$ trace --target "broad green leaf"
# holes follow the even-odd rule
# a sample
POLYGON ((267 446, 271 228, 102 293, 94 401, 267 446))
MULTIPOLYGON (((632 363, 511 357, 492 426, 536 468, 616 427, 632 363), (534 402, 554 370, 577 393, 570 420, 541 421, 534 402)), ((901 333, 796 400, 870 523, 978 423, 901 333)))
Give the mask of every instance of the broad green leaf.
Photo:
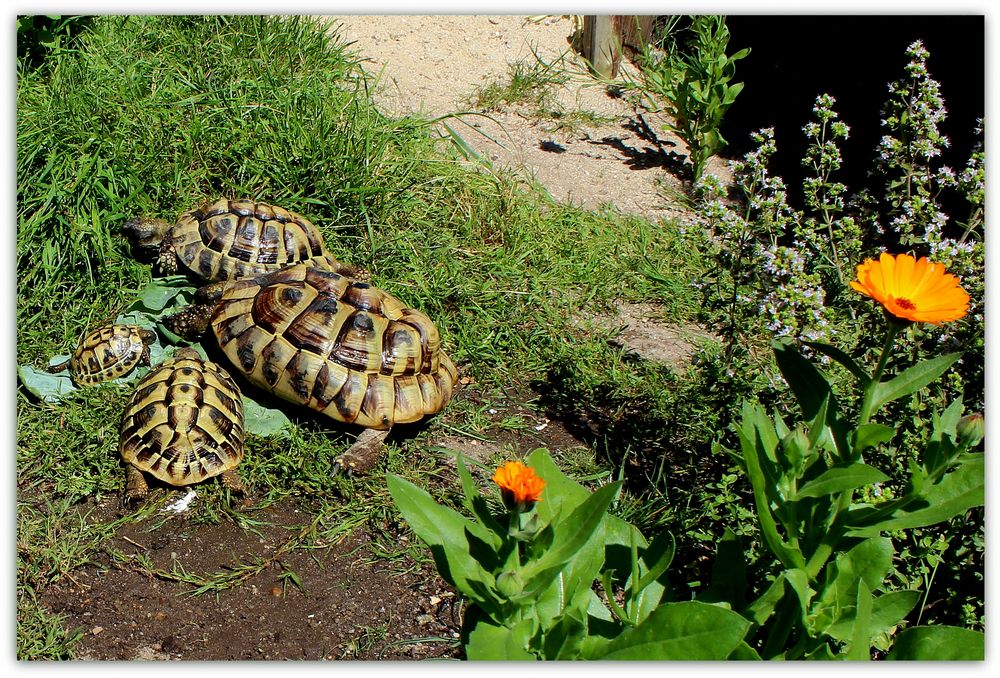
POLYGON ((824 400, 829 397, 834 402, 831 389, 827 380, 808 359, 801 355, 789 341, 774 341, 771 345, 775 355, 777 363, 783 377, 790 387, 797 400, 806 421, 813 420, 824 400))
POLYGON ((863 389, 870 381, 870 377, 850 356, 840 349, 831 345, 819 342, 803 341, 804 344, 825 355, 837 362, 851 373, 859 382, 863 389))
MULTIPOLYGON (((890 592, 877 597, 872 602, 870 622, 870 637, 891 629, 907 616, 919 600, 920 595, 918 591, 904 590, 890 592)), ((847 610, 848 614, 841 616, 830 628, 829 634, 833 637, 838 638, 846 637, 850 632, 850 627, 854 620, 853 610, 847 610)))
POLYGON ((878 444, 890 441, 894 436, 896 432, 894 428, 880 424, 874 423, 861 424, 854 433, 852 444, 855 453, 859 454, 865 450, 878 444))
POLYGON ((963 464, 953 471, 944 475, 939 482, 923 489, 920 503, 923 507, 910 511, 900 510, 875 524, 855 527, 849 530, 849 536, 873 536, 882 532, 922 527, 946 521, 971 509, 984 505, 984 490, 985 472, 984 455, 978 454, 969 456, 963 464))
POLYGON ((439 504, 424 490, 394 474, 387 474, 387 487, 394 501, 407 523, 418 537, 430 546, 449 544, 466 544, 465 531, 476 527, 474 523, 455 511, 439 504))
MULTIPOLYGON (((601 524, 607 510, 620 488, 620 480, 600 488, 578 506, 564 519, 553 525, 555 532, 553 543, 549 551, 540 559, 526 565, 521 571, 526 583, 537 576, 548 577, 553 567, 559 567, 567 563, 584 547, 601 524)), ((540 584, 536 582, 530 586, 537 589, 540 584)), ((524 587, 529 589, 529 584, 524 587)))
POLYGON ((535 510, 542 522, 547 523, 553 520, 564 507, 567 514, 591 495, 590 491, 561 472, 551 458, 547 450, 539 448, 530 453, 524 463, 531 467, 539 477, 545 480, 546 484, 542 496, 542 500, 536 504, 535 510))
POLYGON ((196 288, 192 285, 190 280, 184 276, 171 276, 160 278, 153 278, 144 289, 140 291, 137 299, 129 306, 129 310, 142 311, 158 314, 169 307, 183 305, 189 303, 196 288))
POLYGON ((44 401, 52 403, 59 403, 63 397, 77 389, 68 375, 68 370, 55 374, 37 370, 26 365, 16 367, 19 380, 29 392, 44 401))
POLYGON ((756 510, 762 533, 770 549, 786 568, 804 567, 805 561, 801 552, 783 540, 777 529, 777 524, 771 512, 768 490, 771 486, 762 469, 761 458, 756 444, 761 444, 759 438, 749 439, 744 431, 747 426, 745 419, 742 427, 737 427, 736 431, 740 442, 747 471, 753 490, 756 510))
POLYGON ((853 615, 856 607, 859 583, 863 581, 869 592, 879 587, 891 569, 893 552, 892 543, 888 538, 874 537, 861 542, 848 551, 837 556, 835 562, 827 566, 827 575, 819 596, 812 609, 811 626, 819 633, 826 633, 839 640, 849 642, 850 638, 848 634, 834 635, 838 628, 835 624, 853 615))
POLYGON ((745 604, 746 580, 746 563, 742 546, 735 533, 727 527, 718 543, 712 569, 711 582, 707 589, 698 596, 698 600, 708 603, 723 602, 729 603, 733 609, 742 609, 745 604))
POLYGON ((796 498, 811 497, 816 498, 847 490, 855 489, 878 482, 884 482, 890 478, 878 469, 862 463, 855 463, 847 466, 831 468, 821 474, 801 487, 796 494, 796 498))
POLYGON ((463 490, 463 506, 476 517, 490 535, 490 543, 494 548, 499 549, 501 545, 501 537, 506 531, 504 527, 500 525, 490 511, 488 506, 480 494, 477 486, 464 462, 464 457, 460 452, 455 460, 457 466, 463 490))
POLYGON ((923 361, 906 369, 889 381, 881 383, 875 386, 871 412, 877 411, 882 405, 918 391, 936 380, 962 355, 959 351, 923 361))
POLYGON ((761 658, 757 651, 750 646, 744 641, 740 641, 740 642, 730 655, 725 659, 733 661, 759 661, 761 658))
POLYGON ((786 570, 783 574, 789 586, 795 594, 799 601, 802 612, 803 619, 806 617, 809 607, 814 596, 815 592, 810 586, 809 577, 805 570, 797 568, 786 570))
POLYGON ((758 626, 762 626, 772 615, 776 606, 783 598, 785 594, 785 590, 786 578, 783 572, 773 581, 766 591, 762 594, 744 610, 744 615, 752 621, 758 626))
POLYGON ((484 618, 479 618, 473 629, 468 633, 468 640, 465 646, 467 658, 474 661, 495 661, 536 660, 535 656, 526 649, 530 638, 530 620, 525 620, 511 628, 497 625, 484 618))
POLYGON ((849 636, 849 648, 847 652, 847 660, 870 660, 870 646, 869 641, 872 635, 870 624, 872 601, 871 591, 862 577, 858 582, 856 604, 849 636))
POLYGON ((731 610, 695 601, 663 604, 641 624, 626 629, 616 638, 599 650, 600 654, 587 657, 602 660, 645 660, 650 661, 673 660, 723 660, 736 650, 750 626, 750 622, 731 610))
POLYGON ((905 630, 897 638, 892 649, 886 658, 890 660, 945 661, 981 661, 985 659, 985 636, 980 632, 953 626, 917 626, 905 630))
POLYGON ((570 660, 579 658, 582 641, 586 635, 587 629, 585 621, 578 611, 570 609, 566 614, 561 616, 555 624, 546 630, 543 645, 543 651, 544 659, 553 660, 570 660))
POLYGON ((481 567, 480 560, 492 554, 493 566, 498 560, 494 552, 476 554, 489 546, 472 532, 482 527, 448 508, 437 504, 427 492, 392 474, 387 474, 386 478, 389 491, 402 515, 420 539, 427 543, 433 555, 438 571, 445 580, 478 605, 477 609, 493 616, 498 611, 500 604, 493 575, 481 567))
POLYGON ((244 408, 245 430, 249 433, 263 437, 272 436, 280 438, 288 438, 291 422, 285 413, 279 409, 266 407, 243 394, 242 399, 244 408))

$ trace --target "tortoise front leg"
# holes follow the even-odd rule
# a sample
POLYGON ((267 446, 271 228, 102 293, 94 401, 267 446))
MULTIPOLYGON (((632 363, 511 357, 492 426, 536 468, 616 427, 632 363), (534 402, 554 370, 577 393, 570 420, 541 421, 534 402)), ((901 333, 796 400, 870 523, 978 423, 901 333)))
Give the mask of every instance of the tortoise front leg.
POLYGON ((141 471, 131 464, 126 465, 127 476, 126 481, 125 502, 128 503, 142 499, 148 494, 148 485, 141 471))
POLYGON ((384 449, 384 442, 390 430, 365 429, 358 437, 355 443, 343 454, 335 460, 333 473, 336 474, 343 470, 349 475, 354 473, 363 474, 371 470, 375 465, 384 449))
POLYGON ((224 472, 219 476, 223 486, 233 492, 242 496, 246 496, 246 490, 242 480, 236 469, 231 469, 224 472))
POLYGON ((172 275, 176 274, 179 268, 179 260, 175 249, 169 238, 165 238, 161 244, 156 264, 158 270, 161 274, 168 275, 172 275))

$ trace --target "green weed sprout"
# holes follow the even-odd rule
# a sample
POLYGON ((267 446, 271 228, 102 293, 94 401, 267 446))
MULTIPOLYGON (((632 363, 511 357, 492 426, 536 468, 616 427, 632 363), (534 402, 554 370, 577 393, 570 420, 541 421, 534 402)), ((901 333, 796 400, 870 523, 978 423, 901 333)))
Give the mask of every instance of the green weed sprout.
POLYGON ((676 122, 668 127, 687 144, 695 183, 701 178, 708 160, 724 148, 727 143, 720 132, 723 117, 743 88, 743 83, 730 84, 735 76, 735 63, 749 54, 750 50, 745 48, 728 57, 726 53, 730 36, 724 16, 712 15, 692 16, 692 29, 695 35, 692 50, 678 57, 656 60, 648 48, 644 51, 643 66, 643 88, 658 99, 666 102, 668 112, 676 122))

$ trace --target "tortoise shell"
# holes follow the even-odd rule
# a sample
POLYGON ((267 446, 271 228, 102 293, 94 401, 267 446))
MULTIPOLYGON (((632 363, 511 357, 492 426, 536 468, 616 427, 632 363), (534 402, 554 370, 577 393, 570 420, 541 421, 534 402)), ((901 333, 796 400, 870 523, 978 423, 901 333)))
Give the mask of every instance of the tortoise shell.
POLYGON ((127 375, 140 364, 149 364, 149 344, 155 340, 156 335, 153 331, 134 325, 109 325, 94 330, 86 335, 77 346, 69 361, 69 369, 72 380, 79 386, 91 386, 127 375))
POLYGON ((376 429, 389 429, 393 424, 413 422, 442 410, 451 398, 458 371, 450 358, 442 351, 438 329, 424 313, 406 306, 389 294, 366 283, 301 264, 277 272, 227 285, 209 322, 220 347, 236 369, 251 382, 290 402, 307 406, 338 421, 376 429))
POLYGON ((206 281, 214 281, 250 277, 277 270, 293 264, 304 262, 348 275, 356 275, 360 270, 336 260, 327 249, 319 229, 305 217, 277 206, 246 200, 229 200, 223 198, 184 213, 164 234, 162 246, 173 251, 172 255, 186 267, 206 281))
POLYGON ((236 385, 226 371, 213 363, 202 360, 192 348, 179 349, 172 359, 164 362, 140 381, 122 420, 119 450, 123 460, 140 471, 148 473, 162 481, 177 486, 193 484, 235 468, 244 457, 244 416, 241 395, 236 385))

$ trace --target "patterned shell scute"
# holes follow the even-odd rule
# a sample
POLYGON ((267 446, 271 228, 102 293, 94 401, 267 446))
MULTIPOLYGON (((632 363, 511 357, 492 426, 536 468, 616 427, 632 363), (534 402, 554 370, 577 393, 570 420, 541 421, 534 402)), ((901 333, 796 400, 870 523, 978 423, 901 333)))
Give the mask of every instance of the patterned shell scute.
POLYGON ((74 381, 80 386, 91 386, 127 375, 140 363, 146 352, 146 346, 142 338, 150 332, 134 325, 108 325, 90 332, 79 344, 70 359, 70 370, 74 381))
POLYGON ((141 380, 123 417, 119 449, 123 460, 167 483, 180 486, 196 483, 236 467, 244 456, 244 412, 239 390, 229 375, 214 363, 204 361, 194 355, 182 355, 165 362, 141 380))
POLYGON ((449 402, 458 371, 442 349, 438 329, 424 313, 406 307, 398 300, 380 289, 329 271, 298 265, 258 278, 240 281, 226 288, 212 321, 212 329, 224 353, 250 381, 291 402, 308 406, 336 420, 384 430, 396 423, 409 423, 439 411, 449 402))
POLYGON ((207 280, 219 280, 249 277, 276 270, 292 264, 308 261, 318 266, 334 270, 342 265, 326 251, 319 229, 303 216, 276 206, 245 200, 221 199, 183 214, 171 231, 171 242, 178 256, 184 264, 207 280))

